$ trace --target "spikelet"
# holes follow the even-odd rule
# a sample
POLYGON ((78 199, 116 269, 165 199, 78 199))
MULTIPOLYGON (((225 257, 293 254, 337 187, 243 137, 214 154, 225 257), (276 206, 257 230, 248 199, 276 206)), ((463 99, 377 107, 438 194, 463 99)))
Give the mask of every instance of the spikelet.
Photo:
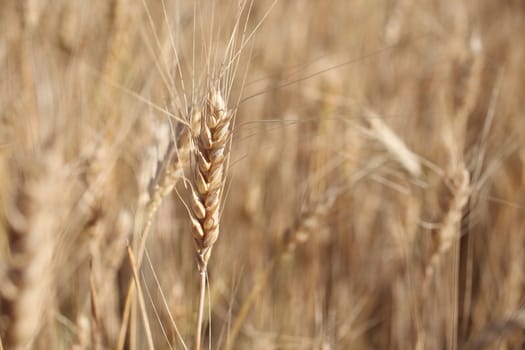
POLYGON ((413 176, 417 178, 421 177, 423 171, 421 163, 416 154, 411 151, 406 144, 384 121, 378 114, 370 110, 366 110, 365 112, 367 116, 367 121, 373 134, 379 142, 383 144, 388 153, 392 155, 392 157, 398 161, 401 166, 413 176))

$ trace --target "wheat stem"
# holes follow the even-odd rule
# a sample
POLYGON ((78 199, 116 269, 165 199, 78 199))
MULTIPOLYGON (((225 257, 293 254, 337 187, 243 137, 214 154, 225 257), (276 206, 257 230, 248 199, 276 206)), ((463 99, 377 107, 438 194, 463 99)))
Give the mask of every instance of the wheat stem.
POLYGON ((206 277, 207 272, 205 270, 201 271, 200 270, 199 301, 197 319, 196 329, 195 334, 195 339, 194 350, 200 350, 201 339, 202 335, 202 325, 204 310, 205 299, 206 277))
POLYGON ((193 138, 193 149, 195 164, 193 171, 193 181, 190 193, 191 206, 190 217, 197 256, 197 265, 200 275, 200 292, 194 349, 200 349, 206 282, 207 265, 214 245, 219 235, 219 226, 221 206, 221 201, 224 185, 224 167, 227 157, 227 145, 230 138, 233 113, 227 110, 226 105, 219 90, 212 88, 201 113, 200 128, 199 134, 193 138))
POLYGON ((143 321, 146 334, 146 339, 148 344, 148 348, 151 350, 155 349, 150 325, 148 320, 146 308, 138 274, 137 264, 135 258, 131 249, 128 244, 127 251, 129 260, 133 275, 133 279, 134 279, 138 296, 139 305, 143 321))

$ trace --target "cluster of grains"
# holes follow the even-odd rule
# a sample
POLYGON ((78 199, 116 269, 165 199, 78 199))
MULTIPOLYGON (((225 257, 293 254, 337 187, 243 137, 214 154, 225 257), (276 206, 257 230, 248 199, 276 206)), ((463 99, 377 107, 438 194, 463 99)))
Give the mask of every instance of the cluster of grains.
POLYGON ((193 176, 193 184, 191 194, 192 213, 191 218, 194 240, 196 245, 199 271, 205 271, 213 246, 219 236, 219 226, 221 199, 224 186, 224 168, 226 160, 226 147, 230 138, 233 113, 227 110, 223 97, 218 90, 212 90, 207 100, 201 115, 201 124, 199 133, 194 138, 193 146, 195 161, 193 176))

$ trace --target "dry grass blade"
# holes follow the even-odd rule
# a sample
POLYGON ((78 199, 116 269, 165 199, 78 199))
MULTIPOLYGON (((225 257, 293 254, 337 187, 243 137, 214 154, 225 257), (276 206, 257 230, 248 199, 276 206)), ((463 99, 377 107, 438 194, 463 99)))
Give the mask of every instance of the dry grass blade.
POLYGON ((155 350, 151 328, 149 322, 145 303, 144 298, 140 284, 140 280, 138 274, 136 261, 132 251, 128 245, 127 250, 128 256, 132 271, 137 291, 139 304, 143 323, 146 334, 146 338, 149 350, 155 350))

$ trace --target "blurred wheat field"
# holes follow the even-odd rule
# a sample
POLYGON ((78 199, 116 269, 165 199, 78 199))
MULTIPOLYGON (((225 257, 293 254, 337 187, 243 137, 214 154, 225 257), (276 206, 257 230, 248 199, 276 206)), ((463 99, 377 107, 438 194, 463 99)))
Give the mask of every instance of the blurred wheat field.
POLYGON ((196 349, 194 338, 202 322, 202 349, 522 349, 525 345, 525 212, 525 3, 520 0, 439 1, 385 0, 366 1, 244 0, 220 1, 156 0, 4 0, 0 4, 0 349, 196 349), (206 279, 202 319, 199 323, 199 270, 206 279))

